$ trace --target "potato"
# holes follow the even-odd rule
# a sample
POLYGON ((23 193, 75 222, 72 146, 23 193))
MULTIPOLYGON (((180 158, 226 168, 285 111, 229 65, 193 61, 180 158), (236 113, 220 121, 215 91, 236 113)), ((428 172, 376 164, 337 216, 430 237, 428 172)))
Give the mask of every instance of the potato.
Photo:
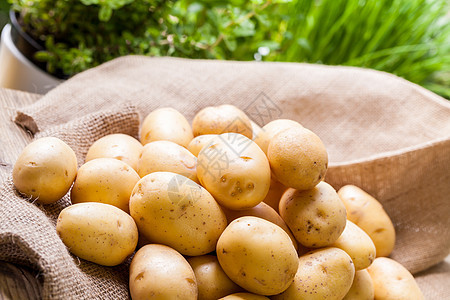
POLYGON ((367 270, 373 282, 374 288, 375 299, 384 300, 389 300, 393 299, 398 300, 419 300, 424 299, 424 297, 414 278, 408 270, 399 263, 389 258, 383 257, 378 257, 367 270))
POLYGON ((309 190, 301 191, 289 188, 283 195, 280 201, 279 213, 289 227, 298 242, 307 247, 316 248, 328 246, 334 243, 339 237, 344 230, 346 223, 346 212, 345 207, 334 189, 327 182, 320 182, 317 186, 309 190))
POLYGON ((140 140, 143 145, 153 141, 164 140, 171 141, 185 147, 189 144, 193 137, 192 129, 189 123, 183 115, 175 109, 166 107, 168 108, 160 108, 153 111, 147 115, 142 124, 140 135, 140 140))
POLYGON ((266 196, 263 201, 264 202, 270 206, 277 212, 279 212, 279 203, 282 196, 287 189, 287 187, 282 184, 275 179, 273 177, 270 182, 270 185, 269 190, 266 196))
POLYGON ((217 241, 227 224, 226 218, 220 207, 208 191, 193 181, 184 176, 169 172, 156 172, 145 176, 138 181, 132 193, 130 200, 130 213, 136 222, 140 232, 153 243, 160 243, 170 246, 182 254, 193 256, 201 255, 214 251, 217 241))
POLYGON ((143 247, 137 251, 130 264, 129 285, 132 300, 149 299, 177 299, 196 300, 198 295, 196 278, 192 269, 184 257, 179 253, 168 246, 156 244, 150 244, 143 247))
POLYGON ((369 236, 361 229, 351 221, 347 220, 346 225, 344 230, 340 236, 332 245, 345 251, 351 257, 355 267, 356 271, 364 269, 370 266, 376 256, 376 251, 375 246, 369 236))
POLYGON ((129 201, 131 193, 135 185, 140 178, 136 172, 131 166, 124 162, 113 158, 99 158, 89 161, 80 167, 75 182, 71 191, 71 199, 72 203, 90 202, 99 202, 113 205, 129 213, 129 201))
POLYGON ((207 145, 209 144, 212 139, 213 138, 219 135, 215 134, 204 134, 206 135, 201 135, 196 137, 191 141, 187 147, 187 148, 193 155, 197 157, 199 152, 207 145))
POLYGON ((230 223, 218 240, 216 251, 219 262, 228 277, 236 283, 250 292, 263 295, 274 295, 283 292, 291 284, 298 267, 298 262, 297 253, 293 245, 291 240, 285 231, 278 226, 270 222, 260 218, 249 216, 245 216, 237 219, 230 223))
POLYGON ((295 121, 287 119, 278 119, 268 123, 258 132, 256 137, 253 138, 260 148, 267 154, 268 147, 270 142, 276 134, 286 129, 293 127, 303 127, 301 124, 295 121))
POLYGON ((123 262, 126 258, 132 254, 136 247, 138 240, 138 231, 134 221, 127 213, 116 207, 109 204, 90 202, 75 204, 67 207, 60 212, 57 221, 56 230, 63 242, 72 253, 81 258, 105 266, 114 266, 123 262))
POLYGON ((197 173, 200 182, 214 197, 222 206, 236 210, 249 208, 258 205, 266 196, 269 189, 271 176, 269 163, 266 157, 259 147, 252 141, 241 134, 231 133, 226 133, 220 135, 213 139, 211 145, 202 149, 198 156, 197 173))
POLYGON ((285 299, 288 300, 296 299, 327 300, 331 299, 340 300, 347 294, 352 284, 355 272, 354 266, 351 259, 346 252, 338 248, 328 247, 329 248, 318 249, 299 257, 299 266, 293 282, 288 289, 279 295, 272 297, 272 299, 277 300, 285 299))
POLYGON ((148 174, 155 172, 173 172, 185 176, 198 183, 196 166, 197 164, 197 158, 185 148, 177 144, 170 141, 154 141, 156 142, 151 142, 145 145, 138 163, 138 172, 139 176, 143 177, 148 174))
POLYGON ((142 144, 137 140, 131 136, 124 134, 110 134, 101 138, 96 141, 91 145, 85 158, 85 162, 98 158, 114 158, 122 161, 128 164, 135 170, 137 170, 137 166, 138 160, 143 148, 142 144))
POLYGON ((355 272, 355 276, 352 285, 350 289, 346 295, 342 300, 374 300, 374 289, 372 280, 366 268, 365 270, 360 270, 355 272))
POLYGON ((24 195, 32 198, 43 204, 48 204, 53 203, 62 198, 69 190, 75 178, 77 171, 77 159, 75 153, 66 143, 59 139, 54 137, 45 137, 36 140, 27 145, 23 150, 15 163, 12 176, 14 185, 19 192, 24 195))
POLYGON ((259 136, 262 129, 260 126, 251 120, 250 121, 252 129, 252 140, 255 141, 255 139, 259 136))
POLYGON ((278 214, 275 210, 274 210, 268 205, 262 202, 254 207, 244 210, 233 210, 222 208, 227 218, 228 223, 230 223, 236 219, 240 217, 247 216, 252 216, 261 218, 273 223, 277 225, 283 229, 289 236, 295 248, 298 249, 298 244, 287 225, 284 221, 278 214))
POLYGON ((354 223, 368 234, 374 243, 376 250, 376 256, 378 257, 390 255, 395 245, 395 230, 391 220, 379 202, 373 197, 361 189, 353 185, 345 185, 337 192, 346 207, 347 211, 347 218, 354 223))
POLYGON ((227 295, 241 291, 243 290, 227 276, 220 265, 216 256, 212 255, 203 255, 201 256, 191 257, 187 259, 193 270, 197 281, 198 289, 198 300, 216 300, 227 295))
POLYGON ((251 139, 253 134, 250 120, 246 114, 238 108, 232 105, 221 105, 212 107, 214 106, 207 107, 199 111, 194 117, 192 125, 194 136, 209 134, 220 134, 230 132, 238 133, 243 135, 250 139, 251 139))
POLYGON ((226 296, 227 297, 220 298, 220 300, 261 300, 270 299, 264 296, 250 293, 240 292, 242 293, 237 293, 226 296))

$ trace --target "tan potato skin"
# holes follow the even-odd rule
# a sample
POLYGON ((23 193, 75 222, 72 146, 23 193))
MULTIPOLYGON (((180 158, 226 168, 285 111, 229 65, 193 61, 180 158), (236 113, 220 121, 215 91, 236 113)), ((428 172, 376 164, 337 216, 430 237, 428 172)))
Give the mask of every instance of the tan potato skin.
POLYGON ((129 286, 132 300, 153 299, 173 299, 196 300, 198 295, 196 278, 190 265, 182 255, 168 246, 156 244, 148 244, 139 249, 134 256, 130 265, 129 286))
POLYGON ((262 295, 274 295, 282 292, 291 284, 298 266, 298 258, 297 253, 289 237, 283 229, 276 225, 270 222, 260 218, 249 216, 245 216, 237 219, 230 223, 221 236, 218 241, 216 251, 219 262, 223 269, 230 279, 248 291, 254 293, 262 295))
POLYGON ((355 277, 352 284, 351 288, 343 299, 344 300, 374 300, 374 289, 372 280, 366 268, 365 270, 360 270, 355 272, 355 277))
POLYGON ((169 172, 156 172, 145 176, 139 180, 134 189, 130 198, 130 214, 135 220, 141 234, 154 243, 166 244, 184 255, 194 256, 206 254, 214 250, 219 237, 227 225, 226 217, 220 207, 208 191, 193 181, 181 175, 169 172))
POLYGON ((301 124, 295 121, 287 119, 278 119, 268 123, 261 128, 254 137, 254 141, 258 144, 265 154, 267 155, 267 151, 269 146, 270 141, 272 140, 275 135, 284 130, 293 127, 303 127, 301 124))
POLYGON ((264 202, 270 206, 277 212, 279 212, 279 203, 282 196, 287 189, 287 187, 280 183, 280 182, 273 178, 271 178, 269 190, 267 195, 263 201, 264 202))
POLYGON ((201 255, 203 256, 189 257, 187 260, 191 266, 197 279, 198 291, 198 299, 203 300, 216 300, 230 294, 242 291, 242 288, 228 278, 220 265, 216 256, 212 255, 201 255))
POLYGON ((127 213, 116 207, 109 204, 90 202, 88 203, 81 203, 72 205, 63 209, 59 215, 57 222, 56 229, 62 241, 72 253, 81 258, 105 266, 114 266, 123 262, 126 258, 132 254, 136 247, 138 240, 138 231, 134 221, 127 213))
POLYGON ((197 158, 189 151, 185 148, 171 141, 154 141, 145 145, 138 163, 138 173, 140 177, 144 177, 144 176, 154 172, 173 172, 185 176, 198 183, 196 166, 197 164, 197 158))
POLYGON ((245 209, 255 206, 264 200, 269 190, 271 176, 269 163, 266 157, 260 148, 252 141, 241 134, 231 133, 226 133, 220 135, 213 139, 210 146, 203 148, 198 156, 197 167, 197 175, 201 184, 208 190, 221 205, 230 209, 238 210, 245 209))
POLYGON ((200 135, 196 137, 191 141, 187 147, 187 148, 193 155, 197 157, 199 152, 207 145, 209 144, 212 139, 213 138, 217 136, 216 134, 207 134, 205 135, 200 135))
POLYGON ((235 106, 226 104, 227 105, 214 106, 206 107, 198 112, 194 117, 192 125, 194 136, 209 134, 221 134, 229 132, 239 133, 251 139, 253 134, 250 120, 244 112, 235 106))
POLYGON ((75 153, 66 143, 59 139, 54 137, 45 137, 36 140, 27 145, 22 151, 14 165, 12 175, 14 185, 20 193, 32 198, 43 204, 48 204, 56 202, 64 196, 69 190, 77 174, 77 159, 75 153))
POLYGON ((267 156, 273 173, 278 181, 280 181, 283 185, 300 190, 307 190, 312 188, 324 179, 328 165, 328 155, 324 145, 318 136, 308 129, 301 127, 291 127, 280 132, 271 139, 267 152, 267 156))
POLYGON ((369 236, 361 229, 351 221, 347 220, 346 226, 344 230, 340 236, 332 245, 345 251, 351 257, 355 267, 355 270, 361 270, 367 268, 372 263, 376 256, 376 250, 375 246, 369 236))
POLYGON ((268 205, 262 202, 255 206, 255 207, 244 210, 232 210, 225 208, 222 208, 227 218, 228 223, 230 223, 236 219, 240 217, 247 216, 252 216, 261 218, 273 223, 277 225, 283 229, 290 237, 295 248, 298 250, 298 244, 295 238, 290 230, 280 215, 268 205))
POLYGON ((288 189, 281 198, 279 207, 281 216, 291 230, 294 236, 299 243, 307 247, 314 248, 318 248, 328 246, 334 243, 339 237, 344 230, 346 223, 346 212, 345 207, 334 189, 327 182, 320 182, 317 186, 310 190, 301 191, 293 189, 288 189))
POLYGON ((72 203, 93 202, 99 202, 113 205, 129 213, 129 201, 131 193, 135 185, 140 178, 136 172, 131 166, 124 162, 113 158, 98 158, 90 161, 81 166, 79 170, 74 184, 71 190, 71 199, 72 203))
POLYGON ((194 137, 192 131, 192 129, 189 123, 183 115, 175 109, 166 107, 167 108, 160 108, 153 111, 147 115, 142 124, 140 135, 140 140, 143 145, 153 141, 164 140, 171 141, 180 145, 186 147, 194 137))
POLYGON ((347 211, 347 218, 354 223, 368 234, 372 240, 376 248, 376 253, 377 257, 388 256, 394 248, 396 236, 394 227, 391 220, 379 202, 373 197, 361 189, 353 185, 345 185, 337 192, 346 207, 347 211))
POLYGON ((252 129, 252 140, 255 141, 255 139, 259 136, 262 129, 259 125, 254 122, 255 121, 250 120, 251 125, 252 129))
POLYGON ((266 300, 270 299, 264 296, 250 293, 241 292, 243 293, 238 293, 232 294, 222 298, 219 299, 222 300, 263 300, 268 299, 266 300))
POLYGON ((137 171, 137 164, 143 147, 141 143, 137 140, 131 136, 124 134, 111 134, 103 137, 94 142, 89 149, 87 155, 86 153, 85 162, 98 158, 112 158, 120 160, 130 165, 133 169, 137 171))
POLYGON ((367 270, 373 282, 375 297, 376 300, 420 300, 424 299, 424 297, 414 278, 408 270, 399 263, 389 258, 383 257, 378 257, 367 270))
POLYGON ((348 292, 352 284, 355 273, 355 270, 351 259, 345 251, 333 247, 329 247, 315 250, 299 257, 299 266, 293 282, 286 291, 278 295, 271 297, 271 299, 278 300, 301 300, 305 299, 312 300, 327 300, 331 299, 336 300, 342 299, 348 292))

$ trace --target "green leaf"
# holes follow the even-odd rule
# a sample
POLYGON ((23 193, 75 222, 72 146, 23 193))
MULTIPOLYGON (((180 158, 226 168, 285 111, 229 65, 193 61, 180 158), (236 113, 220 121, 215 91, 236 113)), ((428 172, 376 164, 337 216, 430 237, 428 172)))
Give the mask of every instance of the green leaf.
POLYGON ((107 6, 101 6, 98 15, 98 17, 100 21, 105 22, 109 21, 112 15, 113 11, 113 10, 111 7, 107 6))

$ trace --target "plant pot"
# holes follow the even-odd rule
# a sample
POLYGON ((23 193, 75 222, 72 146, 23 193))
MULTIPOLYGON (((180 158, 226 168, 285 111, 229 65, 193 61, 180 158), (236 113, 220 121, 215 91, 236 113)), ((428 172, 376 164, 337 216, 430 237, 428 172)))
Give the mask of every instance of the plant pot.
POLYGON ((43 94, 57 86, 63 80, 50 74, 45 71, 45 63, 35 62, 33 58, 36 51, 44 50, 44 47, 35 41, 27 34, 23 31, 18 23, 14 12, 10 12, 10 16, 11 24, 7 24, 2 30, 0 48, 0 87, 15 89, 36 93, 43 94))

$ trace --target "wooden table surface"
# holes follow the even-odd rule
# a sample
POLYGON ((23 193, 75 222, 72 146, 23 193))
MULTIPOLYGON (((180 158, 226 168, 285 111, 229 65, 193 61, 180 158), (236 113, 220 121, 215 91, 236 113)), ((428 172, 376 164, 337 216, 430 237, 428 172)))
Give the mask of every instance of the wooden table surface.
MULTIPOLYGON (((0 185, 10 175, 15 161, 21 151, 31 140, 32 136, 19 127, 13 122, 16 110, 21 107, 31 104, 38 100, 42 96, 40 95, 0 88, 0 185)), ((23 266, 17 266, 7 262, 0 261, 0 300, 7 299, 17 300, 28 299, 40 299, 41 284, 41 279, 38 272, 23 266)), ((450 300, 450 285, 443 286, 435 282, 443 282, 436 279, 449 278, 450 274, 450 255, 446 260, 435 266, 415 276, 419 285, 424 292, 426 299, 438 299, 432 294, 448 294, 450 300)))

